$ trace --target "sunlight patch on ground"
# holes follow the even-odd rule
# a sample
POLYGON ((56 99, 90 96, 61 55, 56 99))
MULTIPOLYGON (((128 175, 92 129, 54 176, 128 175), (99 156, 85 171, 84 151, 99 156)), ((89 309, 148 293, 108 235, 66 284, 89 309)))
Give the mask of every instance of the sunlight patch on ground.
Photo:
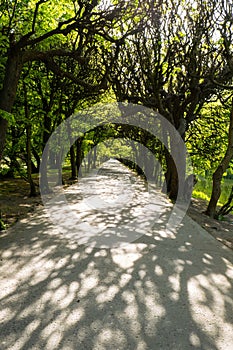
MULTIPOLYGON (((220 328, 221 321, 224 317, 225 311, 225 306, 224 301, 221 296, 222 294, 227 292, 227 288, 231 287, 229 283, 225 284, 226 280, 224 282, 222 292, 220 288, 223 276, 220 277, 212 274, 209 276, 198 275, 191 278, 188 282, 189 301, 192 312, 192 316, 195 322, 201 326, 210 337, 218 336, 220 328), (218 283, 216 283, 216 279, 218 279, 218 283), (200 317, 201 314, 205 317, 200 317), (210 322, 206 322, 207 319, 210 322)), ((231 307, 233 307, 233 304, 231 300, 231 307)), ((221 334, 222 339, 225 334, 221 334)))

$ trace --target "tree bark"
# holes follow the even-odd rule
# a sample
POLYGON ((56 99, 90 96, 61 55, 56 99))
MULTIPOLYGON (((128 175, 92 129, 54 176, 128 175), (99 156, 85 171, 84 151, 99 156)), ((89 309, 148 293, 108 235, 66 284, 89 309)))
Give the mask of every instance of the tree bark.
POLYGON ((70 145, 70 156, 71 174, 71 178, 69 179, 73 180, 77 179, 76 161, 75 154, 75 144, 73 143, 72 134, 72 130, 70 124, 69 119, 67 119, 73 112, 73 109, 72 111, 68 111, 66 117, 67 123, 68 137, 69 135, 70 145))
POLYGON ((71 179, 74 180, 77 178, 77 174, 75 160, 75 149, 74 145, 71 145, 70 150, 70 155, 71 171, 71 179))
POLYGON ((175 201, 177 199, 178 189, 178 175, 175 163, 172 157, 168 151, 166 149, 165 154, 165 156, 167 168, 166 175, 165 173, 166 187, 167 185, 166 191, 170 199, 175 201))
POLYGON ((47 173, 47 168, 49 152, 49 148, 47 147, 46 146, 43 152, 43 155, 40 164, 40 186, 41 194, 46 194, 51 193, 51 188, 50 190, 49 185, 47 173))
POLYGON ((221 216, 228 215, 233 209, 233 203, 232 205, 233 197, 233 186, 232 186, 230 194, 227 201, 220 209, 217 213, 218 217, 221 216))
MULTIPOLYGON (((41 159, 40 161, 40 157, 38 153, 34 147, 32 145, 32 153, 36 161, 35 172, 35 173, 39 173, 40 163, 41 159)), ((33 171, 34 173, 34 170, 33 171)))
POLYGON ((9 113, 11 113, 14 102, 15 101, 17 88, 23 65, 21 56, 19 51, 18 51, 11 47, 8 57, 6 65, 5 72, 2 89, 0 92, 0 164, 2 159, 6 138, 8 124, 8 120, 4 117, 4 113, 2 111, 9 113))
POLYGON ((31 197, 35 197, 37 195, 36 190, 36 188, 34 182, 32 178, 32 167, 31 148, 31 125, 30 120, 28 103, 27 96, 27 88, 25 83, 23 84, 24 96, 24 103, 25 117, 27 121, 26 128, 26 144, 27 164, 27 175, 28 181, 30 185, 30 192, 29 196, 31 197))
POLYGON ((92 148, 88 153, 87 160, 88 158, 88 163, 87 170, 89 173, 91 168, 92 162, 92 148))
POLYGON ((95 169, 96 169, 97 154, 97 145, 96 145, 93 150, 93 163, 92 168, 95 169))
POLYGON ((230 123, 228 135, 228 146, 224 157, 219 165, 213 175, 213 182, 211 198, 205 213, 209 216, 213 218, 217 218, 217 214, 216 210, 217 204, 221 194, 221 184, 222 178, 224 173, 228 167, 230 162, 233 157, 233 98, 232 100, 232 104, 230 116, 230 123))
POLYGON ((78 138, 80 139, 77 139, 76 144, 76 151, 77 149, 76 156, 76 165, 78 173, 78 177, 82 177, 82 171, 81 167, 82 161, 82 139, 78 138))
POLYGON ((29 196, 31 197, 35 197, 37 195, 36 188, 35 184, 32 177, 32 169, 31 152, 31 126, 28 122, 26 129, 27 139, 26 145, 27 155, 27 175, 30 186, 30 192, 29 196))
MULTIPOLYGON (((7 130, 8 125, 8 121, 5 119, 0 115, 0 164, 3 157, 3 154, 5 145, 7 130)), ((1 96, 0 98, 1 100, 1 96)))

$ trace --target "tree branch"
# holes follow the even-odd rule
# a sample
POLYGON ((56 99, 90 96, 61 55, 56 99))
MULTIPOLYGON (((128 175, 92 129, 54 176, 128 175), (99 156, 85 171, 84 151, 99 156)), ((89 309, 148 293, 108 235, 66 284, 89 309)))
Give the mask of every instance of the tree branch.
POLYGON ((108 87, 106 77, 104 76, 101 82, 97 85, 95 85, 88 83, 81 79, 75 76, 67 71, 62 70, 51 58, 46 57, 43 59, 39 59, 44 62, 48 69, 52 71, 53 73, 62 78, 66 78, 70 80, 74 83, 77 84, 94 93, 98 90, 98 91, 102 90, 106 90, 108 87))
POLYGON ((23 53, 23 63, 24 63, 35 60, 40 60, 42 61, 50 58, 57 57, 69 57, 74 59, 79 62, 79 63, 84 64, 87 62, 87 58, 82 57, 76 52, 78 51, 67 51, 64 49, 55 49, 53 50, 49 50, 45 52, 42 51, 28 50, 23 53))

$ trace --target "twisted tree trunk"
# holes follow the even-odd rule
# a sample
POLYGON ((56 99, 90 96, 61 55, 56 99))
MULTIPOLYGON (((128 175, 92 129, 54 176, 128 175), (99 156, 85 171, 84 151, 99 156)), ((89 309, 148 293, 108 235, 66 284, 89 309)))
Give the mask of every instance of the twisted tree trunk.
POLYGON ((217 212, 216 210, 217 204, 221 194, 221 184, 222 178, 224 173, 228 167, 230 162, 233 157, 233 98, 232 100, 232 104, 230 116, 230 123, 228 135, 228 146, 225 155, 213 175, 213 184, 211 198, 206 211, 205 213, 209 216, 213 218, 217 218, 217 212))
POLYGON ((21 73, 23 65, 22 58, 19 51, 12 48, 9 53, 6 65, 4 78, 2 90, 0 92, 0 164, 2 159, 5 144, 8 125, 8 117, 12 110, 13 105, 15 100, 18 83, 21 73))
POLYGON ((227 201, 220 209, 217 213, 218 217, 220 216, 224 216, 229 214, 233 209, 233 203, 232 205, 233 197, 233 186, 232 186, 230 194, 227 201))

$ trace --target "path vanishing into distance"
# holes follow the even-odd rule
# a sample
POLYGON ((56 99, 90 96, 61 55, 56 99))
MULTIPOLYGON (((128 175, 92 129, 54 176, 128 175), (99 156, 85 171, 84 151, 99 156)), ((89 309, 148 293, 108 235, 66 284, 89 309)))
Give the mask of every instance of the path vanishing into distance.
POLYGON ((168 349, 173 350, 233 350, 233 252, 217 241, 189 217, 185 216, 178 230, 165 230, 166 226, 173 209, 172 204, 166 200, 165 196, 155 190, 149 191, 143 180, 116 161, 109 161, 97 172, 91 174, 65 190, 65 195, 59 194, 49 202, 46 208, 39 208, 29 217, 23 219, 0 236, 0 350, 75 350, 118 350, 168 349))

